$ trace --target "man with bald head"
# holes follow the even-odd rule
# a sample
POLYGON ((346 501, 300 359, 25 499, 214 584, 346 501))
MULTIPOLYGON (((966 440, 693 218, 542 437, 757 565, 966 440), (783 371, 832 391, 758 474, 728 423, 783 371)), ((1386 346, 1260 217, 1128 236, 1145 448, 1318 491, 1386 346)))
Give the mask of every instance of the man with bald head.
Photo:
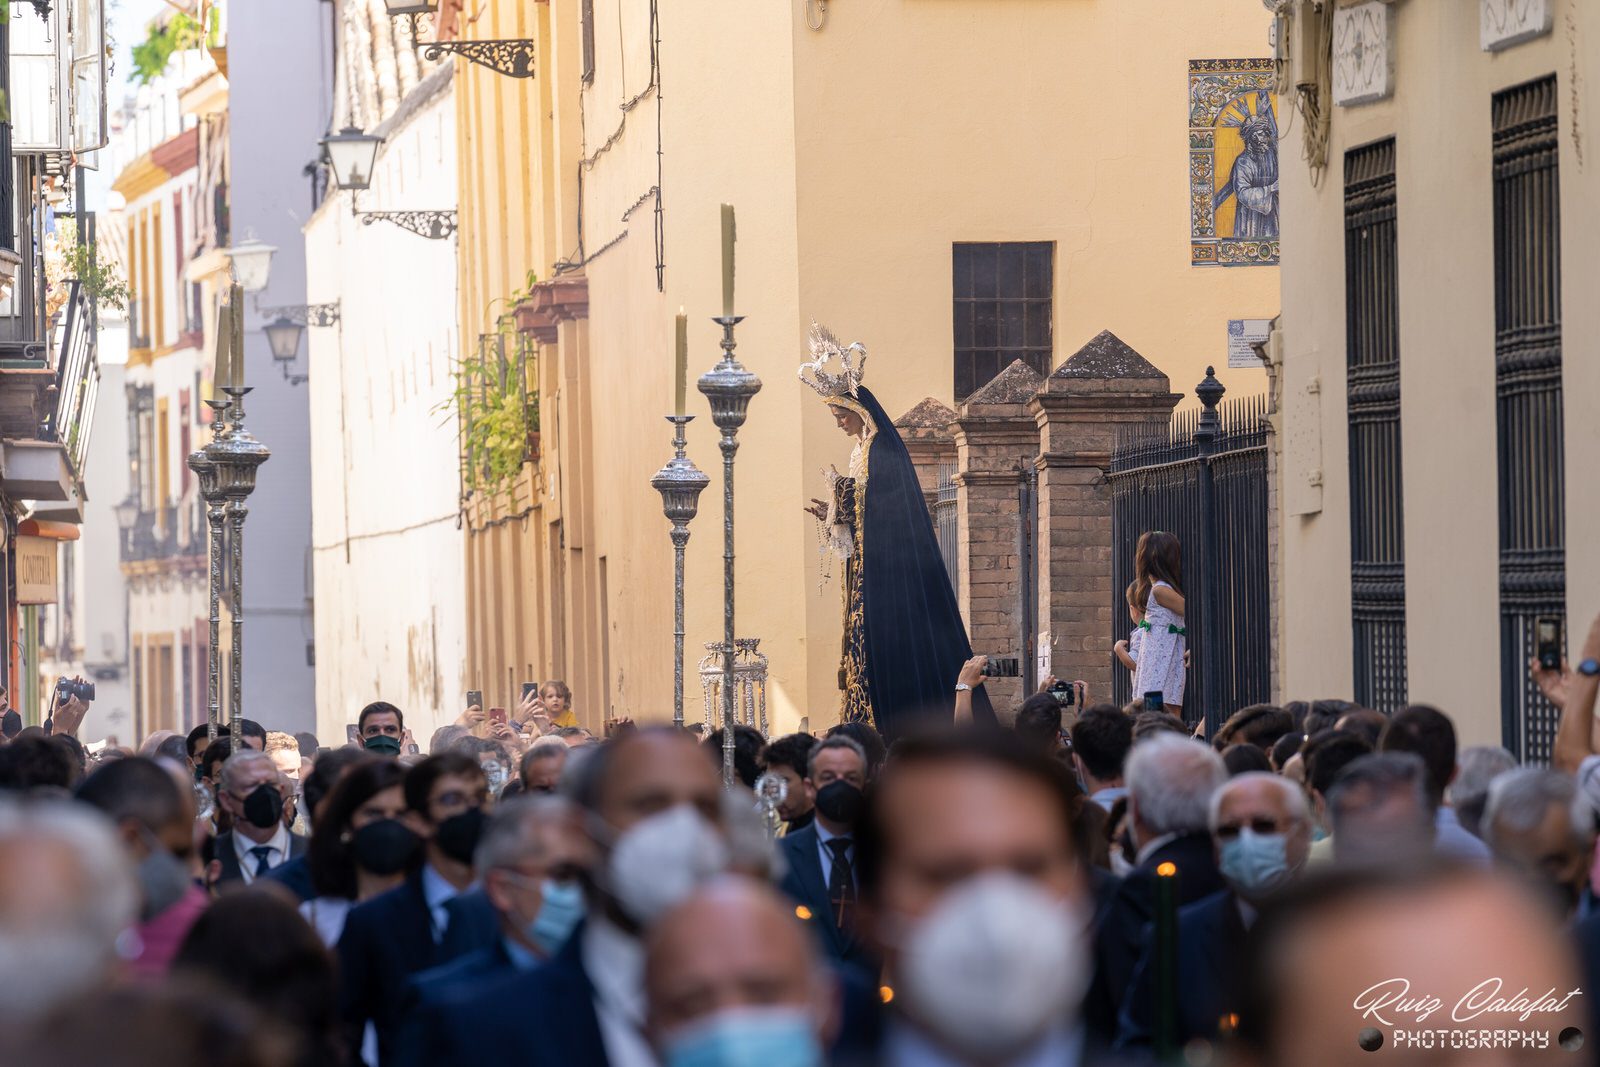
POLYGON ((819 1067, 837 1015, 837 991, 833 978, 817 958, 810 936, 795 916, 792 906, 762 883, 728 875, 705 886, 662 918, 647 937, 646 990, 649 1007, 646 1027, 663 1067, 677 1067, 713 1063, 728 1067, 769 1067, 773 1062, 802 1067, 819 1067))
POLYGON ((667 728, 648 728, 626 733, 596 749, 567 773, 563 786, 594 844, 594 867, 584 878, 587 918, 555 956, 542 966, 482 989, 473 999, 439 1012, 435 1065, 501 1062, 536 1067, 655 1067, 656 1059, 645 1037, 644 936, 656 920, 726 869, 730 859, 718 771, 688 734, 667 728), (525 1013, 507 1010, 507 1005, 536 1006, 542 1018, 557 1020, 557 1025, 531 1026, 525 1013))
MULTIPOLYGON (((1237 1012, 1243 944, 1260 907, 1301 875, 1310 851, 1311 813, 1303 790, 1293 782, 1266 772, 1249 772, 1230 779, 1211 796, 1208 823, 1220 870, 1229 888, 1179 908, 1176 966, 1178 988, 1177 1043, 1182 1046, 1195 1039, 1216 1040, 1221 1019, 1237 1012)), ((1153 947, 1147 930, 1145 949, 1123 1002, 1118 1044, 1124 1047, 1143 1047, 1153 1040, 1155 1000, 1153 947)))
POLYGON ((1591 1044, 1575 1055, 1562 1045, 1563 1031, 1575 1027, 1588 1036, 1587 1000, 1570 947, 1554 916, 1522 886, 1482 869, 1366 865, 1329 871, 1290 889, 1264 910, 1249 939, 1233 1062, 1243 1067, 1340 1067, 1359 1062, 1506 1067, 1593 1062, 1591 1044))

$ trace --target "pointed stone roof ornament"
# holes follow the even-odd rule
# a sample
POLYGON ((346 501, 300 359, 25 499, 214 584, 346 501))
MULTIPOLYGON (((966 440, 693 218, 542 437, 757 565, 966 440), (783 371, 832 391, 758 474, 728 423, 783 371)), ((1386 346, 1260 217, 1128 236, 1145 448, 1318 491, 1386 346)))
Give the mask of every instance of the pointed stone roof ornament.
POLYGON ((1103 330, 1060 365, 1050 377, 1054 379, 1088 378, 1095 379, 1138 379, 1167 381, 1166 375, 1109 330, 1103 330))
POLYGON ((966 398, 965 405, 1025 404, 1034 396, 1045 378, 1020 358, 1015 360, 998 375, 966 398))

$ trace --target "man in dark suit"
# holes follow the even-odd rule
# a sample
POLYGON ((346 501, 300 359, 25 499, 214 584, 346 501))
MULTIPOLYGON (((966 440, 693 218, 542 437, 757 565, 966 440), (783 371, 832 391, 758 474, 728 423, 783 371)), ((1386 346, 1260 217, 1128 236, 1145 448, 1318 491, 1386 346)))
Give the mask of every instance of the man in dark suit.
POLYGON ((514 1063, 528 1067, 653 1067, 655 1060, 646 1038, 643 934, 655 920, 725 868, 729 857, 724 831, 720 775, 691 736, 664 728, 647 728, 626 733, 595 751, 575 769, 571 793, 594 840, 594 874, 586 881, 587 919, 549 962, 532 970, 476 986, 467 1000, 443 1003, 427 1016, 426 1048, 433 1067, 473 1067, 485 1063, 514 1063), (526 1010, 535 1010, 546 1025, 532 1025, 526 1010))
POLYGON ((995 1067, 1043 1064, 1083 1067, 1106 1062, 1079 1022, 1079 1003, 1092 963, 1085 923, 1091 908, 1090 890, 1070 812, 1078 795, 1064 765, 1008 732, 967 728, 901 739, 870 795, 857 826, 862 933, 881 955, 886 973, 897 976, 892 994, 846 976, 842 1029, 831 1060, 838 1067, 909 1067, 932 1064, 981 1063, 995 1067))
MULTIPOLYGON (((1197 1038, 1216 1042, 1223 1018, 1237 1015, 1246 937, 1260 907, 1301 875, 1309 853, 1312 817, 1303 789, 1285 778, 1257 771, 1232 778, 1218 790, 1211 805, 1210 832, 1227 889, 1180 908, 1177 917, 1176 979, 1178 991, 1175 1043, 1178 1048, 1197 1038)), ((1117 1046, 1142 1047, 1153 1042, 1156 998, 1153 945, 1147 932, 1146 946, 1123 1004, 1117 1046)))
MULTIPOLYGON (((487 781, 476 760, 459 753, 446 753, 423 760, 410 771, 404 783, 407 822, 425 841, 425 864, 400 886, 351 909, 337 948, 341 979, 341 1015, 352 1063, 359 1062, 365 1025, 371 1021, 376 1031, 380 1067, 394 1064, 405 982, 413 975, 448 961, 445 939, 451 928, 473 920, 462 917, 472 898, 461 896, 474 880, 473 859, 489 798, 487 781)), ((468 951, 483 945, 455 945, 468 951)))
POLYGON ((482 946, 413 977, 406 988, 398 1056, 400 1064, 430 1065, 439 1055, 428 1043, 438 1029, 433 1017, 442 1006, 468 1001, 478 989, 549 961, 566 942, 581 919, 583 907, 580 879, 591 867, 592 845, 580 828, 574 805, 560 797, 519 797, 496 808, 474 858, 483 886, 456 899, 455 904, 480 895, 490 908, 496 925, 482 946))
POLYGON ((866 782, 867 759, 861 745, 846 736, 835 736, 815 743, 807 758, 807 773, 802 785, 813 806, 816 819, 809 825, 788 834, 778 843, 787 869, 780 889, 797 904, 796 913, 812 928, 824 955, 836 963, 859 967, 871 973, 876 971, 866 946, 856 934, 854 918, 858 886, 855 864, 857 854, 853 836, 866 782))
POLYGON ((309 843, 307 838, 291 833, 283 821, 284 806, 280 772, 265 753, 246 747, 223 762, 218 777, 217 803, 231 818, 232 829, 219 835, 215 842, 215 857, 222 867, 217 886, 248 885, 275 868, 304 853, 309 843))
POLYGON ((1126 767, 1131 832, 1138 851, 1134 869, 1123 879, 1096 932, 1096 974, 1085 1011, 1087 1023, 1106 1041, 1114 1040, 1123 999, 1144 946, 1144 933, 1153 916, 1157 868, 1169 862, 1176 867, 1178 905, 1190 904, 1226 888, 1218 869, 1207 820, 1211 798, 1228 776, 1221 758, 1210 746, 1163 732, 1134 745, 1126 767))

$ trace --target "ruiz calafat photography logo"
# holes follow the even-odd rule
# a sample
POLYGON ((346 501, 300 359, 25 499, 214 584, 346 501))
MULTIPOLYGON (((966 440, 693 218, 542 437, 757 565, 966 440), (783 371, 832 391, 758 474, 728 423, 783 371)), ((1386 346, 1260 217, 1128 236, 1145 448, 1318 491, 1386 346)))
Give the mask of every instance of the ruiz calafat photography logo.
POLYGON ((1462 992, 1442 994, 1414 989, 1410 980, 1398 977, 1378 982, 1357 994, 1352 1003, 1363 1025, 1356 1036, 1358 1046, 1367 1053, 1383 1050, 1544 1049, 1581 1050, 1586 1042, 1583 1030, 1577 1025, 1553 1026, 1577 1006, 1582 989, 1509 989, 1499 977, 1486 978, 1462 992))

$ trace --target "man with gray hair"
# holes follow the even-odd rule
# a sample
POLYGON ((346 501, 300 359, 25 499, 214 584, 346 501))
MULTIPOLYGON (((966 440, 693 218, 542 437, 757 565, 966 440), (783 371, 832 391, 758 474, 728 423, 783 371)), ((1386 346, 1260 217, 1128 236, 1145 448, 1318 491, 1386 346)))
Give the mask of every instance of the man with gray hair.
MULTIPOLYGON (((1266 772, 1247 772, 1229 780, 1214 793, 1209 808, 1209 827, 1227 889, 1179 909, 1176 969, 1181 994, 1178 1000, 1177 1040, 1180 1047, 1195 1039, 1216 1042, 1220 1019, 1239 1012, 1244 943, 1261 906, 1300 876, 1309 855, 1312 820, 1304 791, 1292 781, 1266 772)), ((1152 1041, 1156 996, 1152 947, 1147 943, 1123 1006, 1117 1045, 1142 1048, 1152 1041)))
POLYGON ((226 759, 219 772, 217 802, 232 818, 232 830, 216 836, 215 855, 221 866, 218 888, 232 883, 248 885, 269 871, 306 852, 309 838, 291 833, 283 821, 284 799, 280 784, 280 773, 270 757, 262 751, 246 747, 226 759))
POLYGON ((1098 933, 1096 989, 1091 990, 1092 1010, 1116 1018, 1145 945, 1145 928, 1153 917, 1157 871, 1168 863, 1175 868, 1179 906, 1193 903, 1225 889, 1207 824, 1213 796, 1228 778, 1221 756, 1209 746, 1172 733, 1159 733, 1133 745, 1124 775, 1128 791, 1128 821, 1137 852, 1135 867, 1116 889, 1098 933))
POLYGON ((1499 776, 1516 768, 1517 761, 1507 749, 1496 746, 1473 746, 1460 751, 1458 774, 1448 789, 1449 801, 1462 827, 1480 839, 1484 836, 1481 825, 1482 816, 1487 800, 1490 783, 1499 776))
POLYGON ((399 1064, 433 1064, 443 1057, 436 1047, 440 1006, 471 1000, 516 972, 529 971, 556 955, 584 916, 582 880, 591 874, 594 854, 592 842, 584 832, 577 807, 565 798, 540 795, 513 799, 494 808, 474 854, 473 866, 499 923, 499 937, 492 944, 412 977, 403 996, 404 1027, 396 1044, 399 1064))
POLYGON ((137 920, 140 895, 127 855, 108 820, 87 806, 52 800, 24 803, 0 799, 0 975, 0 1031, 9 1031, 107 979, 118 959, 119 942, 137 920))
POLYGON ((1500 865, 1531 877, 1547 890, 1565 918, 1578 922, 1596 913, 1595 896, 1589 881, 1596 839, 1595 813, 1570 776, 1544 768, 1523 768, 1501 775, 1490 784, 1482 824, 1486 841, 1500 865))
POLYGON ((1436 836, 1434 808, 1429 799, 1427 770, 1421 757, 1409 752, 1388 752, 1366 755, 1351 762, 1337 776, 1327 796, 1336 863, 1358 866, 1396 864, 1433 855, 1436 836))
POLYGON ((816 814, 812 824, 782 838, 779 845, 788 870, 779 888, 797 904, 796 913, 812 927, 822 951, 829 960, 871 969, 873 965, 866 946, 857 936, 854 921, 857 886, 854 835, 867 781, 868 759, 862 744, 847 736, 837 735, 820 740, 810 748, 803 786, 816 814))

